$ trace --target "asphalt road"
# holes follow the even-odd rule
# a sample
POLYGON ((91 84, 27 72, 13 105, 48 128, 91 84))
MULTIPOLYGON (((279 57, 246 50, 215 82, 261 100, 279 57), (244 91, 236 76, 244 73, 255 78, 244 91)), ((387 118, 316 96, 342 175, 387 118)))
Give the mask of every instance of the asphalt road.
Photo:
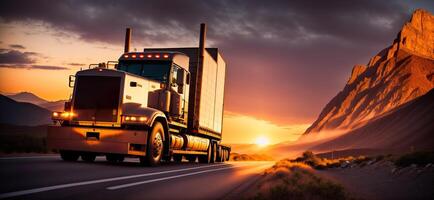
POLYGON ((146 167, 140 166, 137 159, 128 159, 122 164, 111 164, 105 161, 104 157, 98 157, 95 163, 75 162, 64 162, 56 154, 54 156, 41 156, 0 158, 0 199, 117 199, 238 199, 243 192, 254 182, 262 171, 271 166, 274 162, 230 162, 214 164, 182 163, 172 163, 164 164, 158 167, 146 167))

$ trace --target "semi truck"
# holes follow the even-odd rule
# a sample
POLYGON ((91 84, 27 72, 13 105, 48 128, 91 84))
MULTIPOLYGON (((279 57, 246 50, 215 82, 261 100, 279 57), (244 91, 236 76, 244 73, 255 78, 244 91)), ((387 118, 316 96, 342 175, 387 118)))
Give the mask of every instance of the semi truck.
POLYGON ((185 159, 191 162, 210 163, 228 161, 231 150, 230 146, 221 143, 222 135, 224 96, 226 64, 218 48, 205 48, 206 32, 206 25, 201 23, 199 46, 184 48, 146 48, 141 52, 130 52, 131 28, 126 28, 125 45, 124 52, 117 61, 89 65, 89 69, 81 70, 69 77, 69 84, 73 89, 72 95, 69 101, 65 103, 63 112, 53 112, 52 117, 54 123, 48 127, 47 140, 48 147, 59 152, 62 159, 66 161, 75 161, 80 158, 88 162, 92 162, 100 155, 105 155, 108 162, 122 162, 125 157, 138 157, 142 164, 152 166, 171 161, 179 162, 185 159))

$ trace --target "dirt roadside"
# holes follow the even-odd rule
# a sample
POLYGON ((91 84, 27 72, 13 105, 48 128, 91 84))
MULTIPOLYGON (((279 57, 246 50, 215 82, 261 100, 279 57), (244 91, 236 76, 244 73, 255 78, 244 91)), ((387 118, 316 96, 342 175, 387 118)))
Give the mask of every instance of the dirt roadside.
POLYGON ((416 167, 415 165, 403 168, 396 168, 390 161, 381 161, 376 163, 362 167, 358 166, 349 166, 345 168, 334 168, 323 170, 316 170, 316 173, 321 176, 335 181, 340 183, 351 193, 355 196, 365 199, 434 199, 434 165, 428 165, 424 167, 416 167))

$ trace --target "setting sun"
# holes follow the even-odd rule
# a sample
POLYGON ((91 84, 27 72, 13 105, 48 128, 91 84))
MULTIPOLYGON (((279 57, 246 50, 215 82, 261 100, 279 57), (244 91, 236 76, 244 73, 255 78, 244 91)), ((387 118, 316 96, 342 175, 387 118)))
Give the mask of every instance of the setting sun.
POLYGON ((267 137, 261 136, 262 137, 258 137, 255 142, 255 144, 256 144, 261 147, 267 146, 269 143, 269 141, 267 137))

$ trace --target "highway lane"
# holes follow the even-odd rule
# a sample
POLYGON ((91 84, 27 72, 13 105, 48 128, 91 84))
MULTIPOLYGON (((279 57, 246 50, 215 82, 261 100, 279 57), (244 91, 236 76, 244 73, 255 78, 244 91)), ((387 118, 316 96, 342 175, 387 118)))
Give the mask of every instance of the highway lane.
POLYGON ((146 167, 140 166, 137 159, 126 159, 125 163, 115 164, 110 164, 102 157, 98 157, 96 163, 74 162, 64 162, 57 156, 33 156, 16 158, 0 158, 0 199, 104 199, 233 199, 237 199, 242 192, 256 179, 263 170, 271 166, 274 162, 232 162, 211 164, 207 165, 195 163, 169 163, 156 167, 146 167))

